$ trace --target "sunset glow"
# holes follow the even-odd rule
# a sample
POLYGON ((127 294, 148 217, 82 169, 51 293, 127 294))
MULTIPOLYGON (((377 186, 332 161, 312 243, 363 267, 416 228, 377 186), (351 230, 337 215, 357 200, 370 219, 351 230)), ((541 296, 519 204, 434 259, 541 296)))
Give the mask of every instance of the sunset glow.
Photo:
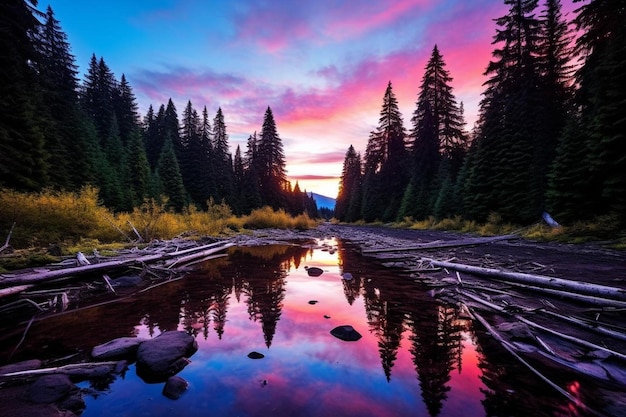
MULTIPOLYGON (((408 130, 425 65, 436 43, 453 79, 451 84, 459 102, 463 102, 468 130, 476 120, 485 70, 494 47, 491 43, 495 30, 494 19, 507 12, 503 2, 487 0, 469 2, 457 0, 328 1, 304 2, 251 0, 216 4, 199 1, 102 2, 51 0, 50 4, 66 33, 82 77, 92 54, 103 57, 118 79, 124 74, 132 86, 142 117, 151 103, 156 109, 172 97, 180 116, 188 100, 200 111, 205 105, 212 116, 220 106, 224 112, 232 154, 238 144, 244 150, 247 136, 261 129, 263 114, 268 105, 272 108, 287 159, 287 173, 293 185, 298 180, 301 189, 335 198, 346 149, 352 144, 358 152, 364 152, 369 133, 376 127, 385 86, 391 80, 408 130)), ((563 12, 570 12, 574 7, 571 1, 563 1, 563 12)))

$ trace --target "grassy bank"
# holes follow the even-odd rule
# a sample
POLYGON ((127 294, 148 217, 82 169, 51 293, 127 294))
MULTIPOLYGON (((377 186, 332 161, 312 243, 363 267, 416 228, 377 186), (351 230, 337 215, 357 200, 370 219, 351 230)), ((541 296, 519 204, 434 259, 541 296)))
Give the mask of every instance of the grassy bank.
POLYGON ((305 214, 294 217, 281 210, 275 211, 268 207, 260 208, 245 216, 235 216, 228 205, 211 201, 207 211, 200 211, 191 205, 179 214, 166 209, 166 203, 150 199, 130 213, 113 213, 98 201, 98 190, 92 187, 85 187, 78 193, 60 192, 49 190, 37 193, 20 193, 8 190, 0 190, 0 247, 13 227, 9 245, 12 249, 19 250, 29 249, 44 261, 51 259, 49 254, 70 254, 80 250, 107 247, 119 247, 138 240, 169 239, 182 235, 190 237, 213 236, 227 236, 256 228, 305 229, 315 227, 318 222, 305 214))

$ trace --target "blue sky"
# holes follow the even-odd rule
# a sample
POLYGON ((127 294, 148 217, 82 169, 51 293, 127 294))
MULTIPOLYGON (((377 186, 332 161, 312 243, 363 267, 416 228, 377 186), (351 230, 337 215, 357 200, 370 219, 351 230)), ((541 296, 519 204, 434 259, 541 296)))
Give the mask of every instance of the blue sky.
MULTIPOLYGON (((118 79, 124 74, 133 88, 142 116, 151 103, 155 109, 172 97, 180 116, 189 99, 199 113, 205 105, 212 118, 219 107, 223 109, 232 153, 239 144, 245 151, 245 140, 255 131, 260 131, 266 106, 272 108, 285 151, 288 177, 303 189, 335 198, 345 152, 351 144, 360 152, 364 152, 369 133, 376 126, 386 85, 391 81, 408 129, 424 68, 436 43, 452 78, 453 93, 464 106, 469 130, 476 118, 484 78, 482 74, 491 57, 496 26, 493 20, 508 11, 502 1, 490 0, 351 0, 248 0, 225 2, 206 0, 95 1, 53 0, 38 3, 41 11, 50 4, 70 43, 82 76, 92 55, 105 60, 118 79)), ((564 13, 574 8, 571 0, 562 0, 564 13)))

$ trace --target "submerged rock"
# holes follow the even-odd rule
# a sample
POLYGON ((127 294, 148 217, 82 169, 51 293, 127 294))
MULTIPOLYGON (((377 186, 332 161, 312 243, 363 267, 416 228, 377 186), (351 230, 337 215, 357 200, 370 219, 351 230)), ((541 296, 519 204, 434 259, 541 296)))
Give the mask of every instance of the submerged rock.
POLYGON ((97 359, 126 358, 134 357, 138 349, 139 345, 149 339, 133 337, 122 337, 120 338, 114 339, 106 343, 94 347, 92 351, 92 358, 97 359))
POLYGON ((173 376, 168 378, 164 386, 162 394, 166 397, 173 400, 177 400, 188 390, 189 384, 186 380, 179 376, 173 376))
POLYGON ((190 362, 187 358, 194 354, 198 348, 195 338, 182 331, 168 331, 154 338, 141 343, 137 351, 137 372, 140 377, 148 382, 159 382, 164 381, 169 377, 174 375, 184 368, 190 362))
POLYGON ((26 394, 28 401, 37 404, 51 404, 59 401, 69 396, 71 393, 78 392, 78 388, 72 383, 67 375, 59 374, 52 374, 39 377, 34 383, 28 387, 26 394))
POLYGON ((344 325, 333 328, 330 333, 337 338, 346 341, 357 341, 362 337, 360 333, 355 330, 352 326, 348 325, 344 325))
POLYGON ((320 268, 316 267, 310 267, 306 269, 309 276, 316 277, 322 275, 324 271, 320 268))
POLYGON ((252 352, 250 352, 247 356, 252 359, 261 359, 265 357, 265 355, 261 353, 254 351, 252 352))

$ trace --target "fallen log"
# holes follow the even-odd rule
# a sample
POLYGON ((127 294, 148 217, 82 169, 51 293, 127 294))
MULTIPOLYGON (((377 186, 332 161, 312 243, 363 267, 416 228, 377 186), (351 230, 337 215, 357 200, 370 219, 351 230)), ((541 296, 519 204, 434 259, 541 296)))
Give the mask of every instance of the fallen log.
POLYGON ((35 285, 29 284, 25 285, 19 285, 11 287, 5 288, 0 289, 0 298, 16 294, 18 294, 27 290, 33 287, 35 285))
POLYGON ((106 362, 84 363, 72 364, 56 367, 35 369, 8 373, 0 375, 0 379, 11 378, 16 378, 60 373, 65 374, 70 374, 81 371, 102 367, 109 367, 113 371, 119 362, 115 361, 108 361, 106 362))
POLYGON ((402 247, 376 248, 362 250, 363 254, 375 253, 392 252, 410 251, 445 248, 467 246, 471 246, 490 243, 494 242, 514 239, 519 237, 518 235, 513 234, 509 235, 505 235, 492 237, 483 237, 462 239, 460 240, 442 241, 431 242, 409 246, 402 247))
POLYGON ((233 245, 232 243, 218 242, 211 244, 192 248, 180 251, 151 254, 129 259, 107 261, 96 264, 90 264, 72 268, 67 268, 55 270, 36 271, 29 273, 7 275, 0 275, 0 287, 5 287, 17 285, 26 285, 35 284, 60 278, 90 274, 97 272, 117 269, 134 265, 140 265, 169 259, 179 257, 196 252, 206 251, 213 247, 217 251, 224 250, 233 245))
POLYGON ((622 301, 626 301, 626 290, 621 288, 599 285, 586 282, 570 280, 547 276, 513 272, 509 272, 497 269, 479 267, 443 261, 431 260, 427 260, 434 266, 452 269, 462 272, 500 280, 517 282, 530 284, 553 289, 569 291, 574 293, 607 298, 622 301))

